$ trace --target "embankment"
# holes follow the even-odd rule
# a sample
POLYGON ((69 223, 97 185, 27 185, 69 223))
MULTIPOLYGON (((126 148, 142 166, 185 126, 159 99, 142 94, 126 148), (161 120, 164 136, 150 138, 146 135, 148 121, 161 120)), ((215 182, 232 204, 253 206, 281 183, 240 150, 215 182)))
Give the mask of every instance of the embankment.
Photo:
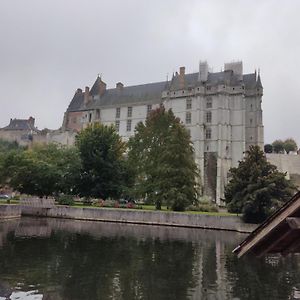
POLYGON ((6 219, 17 218, 21 217, 21 208, 19 205, 1 204, 0 207, 0 220, 2 219, 6 219))
POLYGON ((144 210, 115 209, 101 208, 86 208, 62 206, 54 206, 50 208, 35 207, 29 206, 21 206, 22 210, 22 215, 27 216, 33 216, 83 220, 122 223, 167 226, 196 228, 234 231, 246 233, 252 232, 255 229, 256 225, 246 224, 237 216, 219 216, 199 214, 194 214, 174 212, 142 211, 144 210))

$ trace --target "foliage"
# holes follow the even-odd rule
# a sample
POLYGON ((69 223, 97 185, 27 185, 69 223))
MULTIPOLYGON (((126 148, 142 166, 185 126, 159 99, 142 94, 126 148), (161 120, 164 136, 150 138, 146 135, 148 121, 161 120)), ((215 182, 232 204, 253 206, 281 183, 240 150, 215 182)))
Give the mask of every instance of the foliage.
POLYGON ((136 127, 135 134, 129 141, 129 157, 128 162, 131 167, 136 179, 135 183, 134 196, 137 197, 147 198, 147 203, 151 202, 155 204, 158 210, 163 203, 175 210, 182 211, 189 205, 195 202, 197 197, 197 185, 196 181, 198 173, 194 158, 194 151, 189 134, 178 118, 176 118, 171 110, 165 111, 164 107, 160 107, 150 113, 144 125, 141 121, 136 127))
POLYGON ((218 207, 215 205, 211 203, 205 203, 200 201, 199 204, 187 206, 187 210, 190 211, 207 212, 218 212, 218 207))
POLYGON ((19 146, 19 145, 16 141, 12 142, 0 139, 0 153, 6 152, 12 150, 20 149, 24 149, 24 147, 19 146))
POLYGON ((275 140, 272 144, 273 148, 273 152, 276 153, 284 153, 284 142, 281 140, 275 140))
POLYGON ((294 187, 290 181, 286 180, 285 174, 278 171, 276 167, 268 162, 267 161, 263 153, 258 146, 250 146, 249 150, 246 153, 246 157, 243 161, 239 161, 239 167, 230 169, 230 175, 231 179, 225 189, 225 200, 227 204, 229 212, 238 213, 242 213, 245 222, 254 223, 258 223, 264 220, 273 212, 281 206, 283 202, 289 199, 294 191, 294 187))
POLYGON ((75 148, 68 148, 60 147, 54 144, 48 145, 35 145, 32 149, 28 149, 24 151, 18 150, 12 150, 3 159, 0 169, 1 179, 2 183, 7 183, 15 190, 17 190, 22 193, 40 196, 47 196, 60 193, 72 193, 75 187, 75 179, 80 169, 80 162, 78 154, 75 148))
POLYGON ((273 148, 272 144, 265 144, 264 147, 264 152, 267 153, 272 153, 273 152, 273 148))
POLYGON ((12 151, 21 151, 25 149, 24 147, 19 146, 17 142, 11 142, 0 139, 0 188, 6 184, 6 180, 7 170, 5 164, 8 158, 8 157, 12 151))
POLYGON ((68 195, 62 194, 63 195, 59 195, 57 199, 58 203, 61 205, 70 205, 68 206, 74 205, 75 201, 74 203, 74 199, 72 195, 68 195))
POLYGON ((289 152, 293 151, 297 151, 298 147, 296 141, 294 139, 290 138, 289 138, 285 140, 283 146, 284 146, 284 150, 289 154, 289 152))
POLYGON ((78 134, 76 138, 76 145, 79 151, 82 164, 82 168, 80 172, 80 179, 77 184, 78 190, 78 194, 87 198, 92 197, 104 199, 110 197, 115 198, 120 196, 124 190, 125 186, 130 184, 130 177, 124 156, 126 149, 125 143, 121 141, 121 137, 116 132, 114 126, 108 126, 97 123, 89 126, 78 134))

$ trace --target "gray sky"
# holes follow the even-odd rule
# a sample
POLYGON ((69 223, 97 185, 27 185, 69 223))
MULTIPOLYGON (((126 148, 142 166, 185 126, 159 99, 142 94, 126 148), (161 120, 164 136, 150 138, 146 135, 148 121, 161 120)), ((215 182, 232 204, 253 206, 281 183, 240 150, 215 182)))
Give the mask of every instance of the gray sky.
POLYGON ((265 141, 270 142, 277 138, 294 137, 300 145, 300 134, 298 118, 300 110, 300 20, 299 16, 300 1, 250 0, 233 1, 169 0, 47 0, 0 0, 0 87, 1 91, 0 102, 1 108, 0 127, 7 125, 10 118, 27 118, 34 115, 38 127, 56 129, 61 125, 64 112, 78 87, 91 86, 99 72, 109 87, 114 87, 116 82, 120 81, 127 85, 145 83, 165 80, 168 72, 170 74, 181 66, 186 66, 187 73, 197 71, 199 60, 207 60, 214 71, 219 71, 225 62, 236 60, 243 60, 245 73, 251 72, 260 67, 264 93, 263 101, 265 133, 265 141))

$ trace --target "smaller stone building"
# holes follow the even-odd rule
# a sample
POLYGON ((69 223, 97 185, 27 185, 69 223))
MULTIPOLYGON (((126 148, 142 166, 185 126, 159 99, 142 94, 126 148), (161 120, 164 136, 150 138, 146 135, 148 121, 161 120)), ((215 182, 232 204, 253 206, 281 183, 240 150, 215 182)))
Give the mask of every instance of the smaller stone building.
POLYGON ((44 144, 55 143, 69 146, 74 145, 76 133, 74 130, 62 131, 61 129, 55 130, 46 129, 40 130, 35 126, 35 120, 32 116, 28 119, 11 119, 9 125, 3 128, 0 128, 0 139, 12 142, 16 142, 20 145, 24 146, 28 146, 32 144, 44 144))
POLYGON ((7 140, 7 141, 16 142, 21 145, 28 145, 33 141, 34 137, 34 136, 38 135, 40 131, 35 127, 35 120, 33 117, 29 117, 29 119, 10 119, 10 121, 9 125, 3 128, 0 128, 0 139, 7 140))

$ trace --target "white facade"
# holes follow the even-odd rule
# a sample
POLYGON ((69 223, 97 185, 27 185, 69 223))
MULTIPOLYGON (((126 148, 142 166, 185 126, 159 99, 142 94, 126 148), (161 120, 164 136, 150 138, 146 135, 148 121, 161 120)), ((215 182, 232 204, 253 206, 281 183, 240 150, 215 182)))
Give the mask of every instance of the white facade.
MULTIPOLYGON (((185 69, 180 67, 180 74, 176 73, 170 82, 166 82, 159 96, 152 98, 147 101, 146 96, 134 95, 134 91, 146 89, 147 85, 142 86, 128 87, 128 91, 122 84, 119 97, 118 88, 110 90, 102 95, 103 103, 100 98, 92 95, 95 90, 95 83, 90 93, 91 103, 83 108, 81 121, 83 128, 87 123, 98 122, 105 124, 115 124, 121 136, 126 140, 134 133, 134 129, 138 122, 145 121, 148 112, 162 104, 168 109, 172 109, 173 113, 181 119, 190 132, 195 150, 195 159, 200 170, 203 189, 205 194, 211 197, 219 205, 223 205, 222 200, 224 196, 224 187, 227 182, 227 175, 230 168, 238 166, 238 161, 242 159, 244 151, 251 145, 258 145, 263 148, 264 141, 261 103, 263 91, 260 80, 256 73, 244 75, 240 73, 242 69, 242 62, 226 64, 224 72, 214 73, 208 73, 208 67, 206 63, 200 63, 199 74, 185 74, 185 69), (127 96, 126 101, 122 100, 123 94, 127 96)), ((69 110, 70 117, 76 111, 69 110)))

